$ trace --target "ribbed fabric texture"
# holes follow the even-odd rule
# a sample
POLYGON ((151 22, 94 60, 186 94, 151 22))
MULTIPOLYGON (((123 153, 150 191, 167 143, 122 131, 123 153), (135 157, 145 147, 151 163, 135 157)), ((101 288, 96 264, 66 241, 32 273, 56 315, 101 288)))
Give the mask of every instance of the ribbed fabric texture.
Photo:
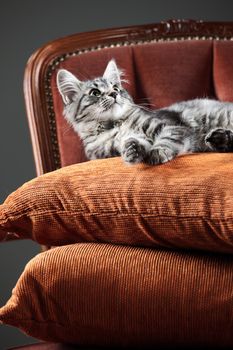
POLYGON ((29 335, 44 340, 90 345, 143 346, 174 345, 197 346, 201 345, 218 346, 233 346, 233 259, 229 256, 216 256, 209 254, 190 254, 179 252, 89 243, 85 244, 75 244, 56 248, 37 256, 29 262, 19 280, 8 303, 0 311, 0 322, 18 327, 29 335))
POLYGON ((16 232, 22 237, 31 238, 42 244, 55 246, 79 242, 99 242, 150 247, 161 247, 191 249, 229 253, 233 253, 233 178, 232 174, 233 154, 219 154, 198 154, 179 157, 172 161, 160 166, 148 166, 144 165, 128 166, 119 158, 92 161, 63 168, 30 181, 10 195, 0 207, 0 227, 4 230, 16 232))

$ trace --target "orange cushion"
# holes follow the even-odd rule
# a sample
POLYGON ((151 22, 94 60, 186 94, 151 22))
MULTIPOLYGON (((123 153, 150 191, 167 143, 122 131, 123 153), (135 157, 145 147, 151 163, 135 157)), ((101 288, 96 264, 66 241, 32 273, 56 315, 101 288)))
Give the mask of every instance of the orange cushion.
POLYGON ((17 327, 31 336, 48 341, 74 343, 81 345, 150 346, 168 345, 179 346, 233 346, 233 320, 232 316, 233 262, 230 256, 202 254, 189 254, 180 252, 92 243, 85 243, 59 247, 38 255, 29 262, 18 281, 11 297, 5 306, 0 309, 0 322, 17 327))
POLYGON ((0 227, 4 230, 13 231, 25 238, 31 238, 42 244, 49 245, 61 245, 78 242, 101 242, 150 247, 189 248, 228 253, 233 253, 233 154, 196 154, 180 157, 166 164, 158 166, 148 166, 144 165, 128 166, 119 158, 90 161, 85 163, 69 166, 33 179, 11 194, 0 207, 0 227))

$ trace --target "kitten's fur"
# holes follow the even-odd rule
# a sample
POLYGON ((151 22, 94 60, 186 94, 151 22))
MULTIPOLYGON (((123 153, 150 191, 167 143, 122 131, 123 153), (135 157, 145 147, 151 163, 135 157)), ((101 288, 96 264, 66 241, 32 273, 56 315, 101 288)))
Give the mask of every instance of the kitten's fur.
POLYGON ((103 76, 89 81, 80 81, 72 74, 66 70, 59 70, 57 77, 57 86, 65 104, 64 111, 65 117, 82 139, 87 157, 91 159, 111 157, 121 155, 126 162, 131 163, 144 162, 150 164, 157 164, 164 163, 181 154, 197 152, 233 152, 233 104, 206 99, 197 99, 185 102, 176 103, 167 108, 150 111, 135 104, 129 94, 122 86, 121 72, 117 67, 115 61, 111 60, 108 64, 103 76))

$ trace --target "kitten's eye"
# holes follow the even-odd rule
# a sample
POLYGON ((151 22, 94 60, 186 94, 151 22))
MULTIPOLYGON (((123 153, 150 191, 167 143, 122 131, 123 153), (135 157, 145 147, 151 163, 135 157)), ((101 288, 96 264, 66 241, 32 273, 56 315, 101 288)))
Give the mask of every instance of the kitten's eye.
POLYGON ((89 95, 97 97, 99 97, 101 94, 100 90, 99 90, 95 88, 94 87, 91 91, 90 89, 89 95))
POLYGON ((113 88, 114 91, 119 92, 120 90, 118 86, 116 85, 114 85, 113 88))

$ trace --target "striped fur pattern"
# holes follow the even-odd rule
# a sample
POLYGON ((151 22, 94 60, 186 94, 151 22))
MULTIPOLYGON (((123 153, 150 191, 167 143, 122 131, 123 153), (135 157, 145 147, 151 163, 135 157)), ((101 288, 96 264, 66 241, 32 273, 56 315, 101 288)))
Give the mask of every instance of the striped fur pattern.
POLYGON ((205 99, 198 99, 177 103, 166 108, 155 110, 148 110, 134 103, 130 95, 122 86, 122 73, 112 59, 108 64, 103 76, 89 81, 81 81, 68 71, 63 69, 59 70, 57 76, 57 85, 64 102, 64 116, 81 138, 83 142, 85 151, 88 159, 107 158, 121 155, 126 163, 138 163, 143 162, 151 165, 164 163, 179 155, 197 152, 233 152, 233 103, 220 102, 215 100, 205 99))

